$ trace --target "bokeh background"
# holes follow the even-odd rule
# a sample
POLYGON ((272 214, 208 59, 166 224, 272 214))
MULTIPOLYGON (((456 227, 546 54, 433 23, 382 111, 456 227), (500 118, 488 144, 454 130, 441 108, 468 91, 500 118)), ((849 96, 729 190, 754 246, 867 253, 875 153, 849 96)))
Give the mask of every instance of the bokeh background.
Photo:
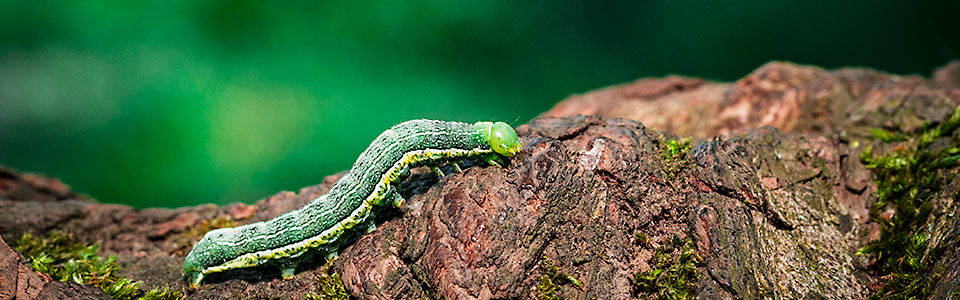
POLYGON ((426 118, 469 121, 502 120, 521 125, 568 95, 644 77, 677 74, 730 82, 773 59, 827 67, 866 66, 890 72, 926 75, 958 55, 958 1, 696 1, 692 0, 601 2, 593 1, 292 1, 56 1, 0 0, 0 165, 56 177, 103 202, 123 203, 139 207, 173 207, 205 203, 252 202, 280 190, 293 190, 320 182, 324 176, 345 169, 380 131, 405 119, 426 118))

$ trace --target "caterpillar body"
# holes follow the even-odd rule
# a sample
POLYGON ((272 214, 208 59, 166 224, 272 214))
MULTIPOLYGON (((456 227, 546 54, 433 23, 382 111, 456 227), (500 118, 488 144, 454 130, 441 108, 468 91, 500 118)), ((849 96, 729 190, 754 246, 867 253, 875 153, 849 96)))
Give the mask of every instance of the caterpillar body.
POLYGON ((380 134, 358 158, 350 170, 335 183, 329 192, 311 201, 302 208, 288 212, 273 219, 231 228, 216 229, 205 234, 185 258, 183 270, 190 287, 198 287, 206 274, 273 263, 280 268, 282 277, 286 279, 292 276, 302 255, 314 248, 333 257, 345 239, 345 233, 357 232, 363 233, 374 230, 373 215, 389 203, 399 208, 405 200, 397 193, 396 185, 408 176, 411 168, 428 165, 441 175, 436 167, 449 162, 458 170, 457 161, 468 158, 481 158, 492 165, 499 165, 501 157, 512 157, 520 151, 520 144, 513 128, 502 122, 478 122, 473 124, 430 120, 411 120, 396 125, 380 134))

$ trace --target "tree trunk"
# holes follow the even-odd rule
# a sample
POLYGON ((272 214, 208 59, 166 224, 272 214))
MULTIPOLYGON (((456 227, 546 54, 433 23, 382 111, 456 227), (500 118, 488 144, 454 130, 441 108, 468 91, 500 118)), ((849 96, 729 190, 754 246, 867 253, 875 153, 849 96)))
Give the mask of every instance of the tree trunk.
MULTIPOLYGON (((301 298, 328 289, 329 274, 339 274, 348 294, 363 298, 563 298, 574 299, 617 299, 680 296, 704 298, 862 298, 872 295, 893 295, 889 273, 873 254, 857 255, 858 250, 885 236, 881 223, 899 213, 889 206, 870 210, 885 185, 859 157, 869 148, 875 156, 925 147, 921 139, 934 129, 943 129, 926 147, 947 154, 960 144, 960 130, 945 128, 960 102, 960 61, 936 71, 932 79, 891 75, 864 69, 825 70, 785 63, 769 63, 736 83, 716 83, 681 77, 642 80, 571 97, 517 130, 525 147, 505 168, 475 166, 439 179, 422 169, 401 185, 408 204, 380 218, 377 230, 347 246, 329 270, 319 261, 300 268, 292 280, 281 280, 277 271, 265 267, 212 275, 199 290, 187 289, 181 273, 183 258, 202 233, 214 227, 267 220, 298 207, 327 191, 339 175, 328 176, 322 183, 293 192, 282 192, 251 205, 201 206, 172 209, 134 209, 127 206, 97 203, 73 192, 57 180, 0 169, 0 234, 11 247, 26 233, 42 236, 52 231, 67 232, 85 243, 99 243, 102 255, 117 255, 120 276, 141 282, 141 290, 167 287, 189 298, 301 298)), ((960 294, 960 260, 955 252, 960 244, 960 183, 955 162, 928 174, 941 180, 929 199, 930 217, 914 222, 911 233, 926 233, 917 270, 924 297, 940 299, 960 294)), ((26 260, 0 241, 0 298, 71 297, 104 298, 108 295, 92 287, 57 281, 34 271, 26 260)))

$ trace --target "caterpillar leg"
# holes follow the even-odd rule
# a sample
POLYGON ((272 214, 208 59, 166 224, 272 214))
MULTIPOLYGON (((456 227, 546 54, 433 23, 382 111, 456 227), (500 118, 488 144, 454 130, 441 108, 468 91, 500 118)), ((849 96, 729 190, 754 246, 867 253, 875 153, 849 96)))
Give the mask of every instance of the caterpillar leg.
POLYGON ((394 207, 399 208, 405 203, 405 200, 395 188, 389 196, 390 201, 393 205, 394 207))
POLYGON ((329 252, 328 252, 325 258, 327 262, 335 260, 339 257, 339 254, 337 250, 333 250, 329 252))
POLYGON ((443 177, 445 176, 441 169, 440 168, 436 166, 431 166, 430 168, 434 173, 438 175, 438 177, 443 177))
POLYGON ((188 272, 186 275, 189 287, 192 288, 198 288, 200 285, 200 283, 204 277, 204 274, 200 272, 188 272))
POLYGON ((484 161, 492 166, 501 167, 506 164, 500 156, 498 155, 492 154, 494 155, 489 155, 484 158, 484 161))
POLYGON ((457 173, 463 173, 463 171, 457 162, 451 162, 450 165, 453 166, 453 167, 457 173))
POLYGON ((286 280, 291 279, 294 275, 299 261, 293 260, 286 260, 278 262, 277 266, 281 271, 281 275, 282 279, 286 280))
POLYGON ((374 222, 371 222, 367 227, 365 230, 365 233, 369 233, 374 232, 377 228, 377 227, 374 222))
POLYGON ((404 204, 405 200, 400 194, 396 187, 392 185, 389 185, 386 192, 383 194, 383 198, 376 202, 377 205, 382 205, 385 203, 389 203, 398 208, 404 204))

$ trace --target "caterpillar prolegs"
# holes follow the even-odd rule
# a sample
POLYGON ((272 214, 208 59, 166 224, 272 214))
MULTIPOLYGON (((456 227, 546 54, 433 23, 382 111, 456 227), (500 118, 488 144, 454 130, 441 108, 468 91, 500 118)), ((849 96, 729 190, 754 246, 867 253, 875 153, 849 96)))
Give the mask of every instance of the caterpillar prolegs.
POLYGON ((328 193, 313 200, 300 209, 294 210, 267 221, 210 231, 198 242, 185 258, 183 269, 190 287, 198 287, 206 274, 273 263, 280 267, 283 278, 292 276, 301 255, 312 249, 317 249, 334 257, 346 231, 368 232, 374 230, 373 217, 378 208, 390 204, 399 208, 405 201, 396 189, 396 185, 408 176, 411 168, 429 166, 442 175, 437 167, 448 162, 458 169, 457 161, 469 158, 480 158, 492 165, 500 165, 501 157, 511 157, 517 154, 521 147, 516 133, 512 127, 502 122, 479 122, 474 124, 429 120, 411 120, 396 125, 380 134, 358 158, 351 169, 336 182, 328 193))

